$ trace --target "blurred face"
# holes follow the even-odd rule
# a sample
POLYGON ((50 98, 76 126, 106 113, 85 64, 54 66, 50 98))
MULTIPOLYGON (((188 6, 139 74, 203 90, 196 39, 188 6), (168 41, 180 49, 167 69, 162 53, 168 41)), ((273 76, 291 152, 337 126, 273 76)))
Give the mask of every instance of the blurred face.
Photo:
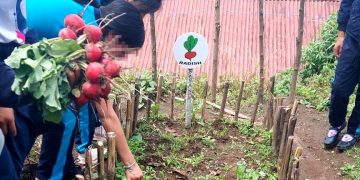
POLYGON ((118 58, 123 58, 130 54, 135 54, 137 53, 139 48, 130 48, 124 43, 120 43, 121 41, 120 42, 121 37, 119 35, 115 35, 112 33, 109 34, 109 35, 105 37, 105 42, 107 46, 106 47, 105 51, 118 58))

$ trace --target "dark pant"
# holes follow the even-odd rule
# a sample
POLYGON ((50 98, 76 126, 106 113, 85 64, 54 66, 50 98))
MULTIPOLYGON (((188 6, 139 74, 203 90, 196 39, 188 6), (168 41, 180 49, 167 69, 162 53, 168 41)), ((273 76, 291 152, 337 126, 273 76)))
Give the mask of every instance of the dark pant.
POLYGON ((20 107, 14 108, 17 132, 17 136, 6 135, 4 148, 0 156, 0 179, 18 179, 24 163, 25 159, 29 153, 37 137, 41 134, 43 135, 42 141, 41 152, 39 160, 39 164, 36 171, 36 176, 41 180, 50 179, 66 179, 69 177, 73 177, 76 172, 72 155, 72 149, 74 141, 75 131, 75 122, 73 117, 68 119, 72 121, 63 121, 59 124, 55 124, 43 121, 41 116, 39 116, 31 112, 37 111, 37 107, 29 106, 20 107), (33 116, 30 119, 27 115, 27 113, 33 116))
MULTIPOLYGON (((332 87, 330 107, 329 118, 330 125, 333 127, 339 127, 345 122, 349 100, 350 95, 354 92, 356 85, 360 83, 360 46, 358 41, 351 36, 347 35, 344 40, 342 52, 337 65, 335 73, 335 78, 332 87)), ((348 126, 347 133, 354 135, 356 130, 360 123, 360 100, 359 93, 357 93, 356 102, 355 106, 348 122, 348 126)))

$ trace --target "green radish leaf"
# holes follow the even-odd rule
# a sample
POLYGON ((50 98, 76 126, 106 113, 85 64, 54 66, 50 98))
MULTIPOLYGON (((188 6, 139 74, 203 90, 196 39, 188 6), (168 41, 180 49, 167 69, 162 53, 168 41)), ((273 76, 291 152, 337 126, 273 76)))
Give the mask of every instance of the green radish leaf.
POLYGON ((15 49, 9 57, 4 61, 8 66, 12 68, 17 69, 19 68, 22 61, 24 59, 28 58, 27 56, 27 52, 30 48, 32 46, 25 45, 17 48, 15 48, 15 49))
POLYGON ((60 96, 59 95, 58 83, 57 78, 58 77, 54 76, 46 81, 46 84, 47 88, 44 93, 45 103, 48 107, 53 108, 57 110, 61 110, 61 105, 59 101, 60 96))
POLYGON ((56 58, 57 57, 63 57, 68 55, 73 52, 81 49, 81 47, 76 41, 72 40, 59 40, 61 41, 57 41, 53 44, 47 49, 47 53, 51 56, 56 58))

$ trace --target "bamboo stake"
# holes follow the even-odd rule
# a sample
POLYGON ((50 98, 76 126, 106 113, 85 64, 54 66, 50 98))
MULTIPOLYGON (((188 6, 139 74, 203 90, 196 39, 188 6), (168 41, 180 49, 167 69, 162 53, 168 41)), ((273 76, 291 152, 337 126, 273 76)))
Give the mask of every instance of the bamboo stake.
POLYGON ((126 121, 126 132, 125 134, 127 139, 129 139, 129 138, 131 134, 131 124, 132 126, 131 121, 131 101, 129 100, 127 100, 127 106, 126 121))
POLYGON ((237 121, 238 119, 238 117, 240 109, 242 99, 245 83, 245 81, 241 81, 240 85, 240 89, 239 94, 237 98, 237 102, 235 111, 234 120, 237 121))
POLYGON ((207 96, 208 92, 208 81, 205 82, 205 83, 203 95, 202 110, 201 115, 201 119, 205 119, 206 103, 207 96))
POLYGON ((102 141, 98 141, 97 144, 98 160, 99 163, 98 168, 99 179, 102 180, 106 179, 105 178, 105 171, 104 154, 104 145, 102 141))
POLYGON ((220 0, 216 0, 215 5, 215 28, 214 43, 214 47, 213 52, 214 50, 213 63, 212 76, 211 93, 212 97, 211 98, 211 102, 215 103, 216 101, 216 91, 217 85, 218 71, 218 67, 219 43, 220 31, 221 27, 220 22, 220 0))
POLYGON ((291 154, 292 148, 294 137, 292 136, 291 135, 288 139, 287 145, 286 146, 286 150, 284 156, 283 163, 282 161, 282 166, 280 171, 281 173, 279 177, 281 177, 278 179, 283 180, 283 179, 285 180, 286 178, 289 165, 290 158, 291 154))
POLYGON ((160 103, 162 90, 163 76, 164 75, 160 75, 159 80, 158 78, 157 90, 156 103, 160 103))
POLYGON ((298 34, 296 40, 296 55, 295 62, 293 66, 293 70, 291 82, 290 87, 290 93, 288 102, 291 103, 293 103, 295 99, 296 88, 299 70, 301 61, 302 51, 303 38, 304 28, 304 8, 305 0, 300 0, 299 18, 298 25, 298 34))
POLYGON ((172 84, 171 93, 171 104, 170 115, 170 119, 173 120, 174 120, 174 108, 175 100, 176 84, 176 74, 173 74, 172 84))
POLYGON ((224 86, 224 93, 221 106, 219 117, 219 119, 222 119, 224 114, 224 110, 226 105, 227 95, 228 97, 229 84, 227 81, 224 86))
POLYGON ((115 179, 115 168, 116 158, 115 141, 115 136, 116 136, 114 132, 108 132, 107 134, 108 140, 107 138, 108 146, 108 157, 107 166, 108 170, 107 171, 107 175, 108 179, 112 180, 115 179))
POLYGON ((135 85, 134 99, 133 104, 134 102, 133 107, 133 117, 132 128, 132 132, 135 132, 138 121, 138 113, 139 107, 140 91, 140 79, 137 79, 135 85))
POLYGON ((87 172, 90 180, 92 180, 92 173, 93 175, 92 166, 92 159, 91 148, 89 148, 85 153, 85 159, 87 172))
POLYGON ((151 39, 152 57, 152 77, 153 81, 157 82, 157 55, 156 38, 155 20, 155 16, 154 13, 150 13, 150 21, 151 39))

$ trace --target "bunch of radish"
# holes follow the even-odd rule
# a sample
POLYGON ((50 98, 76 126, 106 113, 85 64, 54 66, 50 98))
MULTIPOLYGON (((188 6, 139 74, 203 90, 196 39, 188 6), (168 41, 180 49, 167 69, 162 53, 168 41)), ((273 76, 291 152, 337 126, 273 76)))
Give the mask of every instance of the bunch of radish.
POLYGON ((72 93, 75 98, 76 105, 82 106, 90 100, 95 100, 99 98, 103 98, 107 99, 112 87, 109 85, 112 83, 111 78, 119 76, 120 71, 121 67, 118 61, 113 58, 108 54, 104 50, 104 42, 101 42, 102 30, 103 27, 92 25, 86 25, 84 21, 81 17, 81 15, 71 14, 65 17, 64 22, 65 27, 59 31, 59 37, 62 39, 68 39, 75 40, 79 41, 80 38, 86 38, 83 42, 83 46, 85 51, 84 57, 86 58, 85 65, 83 69, 77 68, 73 69, 76 79, 74 80, 68 80, 71 85, 70 81, 79 82, 76 76, 81 71, 85 72, 79 74, 85 74, 85 75, 81 82, 82 84, 78 85, 77 88, 73 89, 72 93))

